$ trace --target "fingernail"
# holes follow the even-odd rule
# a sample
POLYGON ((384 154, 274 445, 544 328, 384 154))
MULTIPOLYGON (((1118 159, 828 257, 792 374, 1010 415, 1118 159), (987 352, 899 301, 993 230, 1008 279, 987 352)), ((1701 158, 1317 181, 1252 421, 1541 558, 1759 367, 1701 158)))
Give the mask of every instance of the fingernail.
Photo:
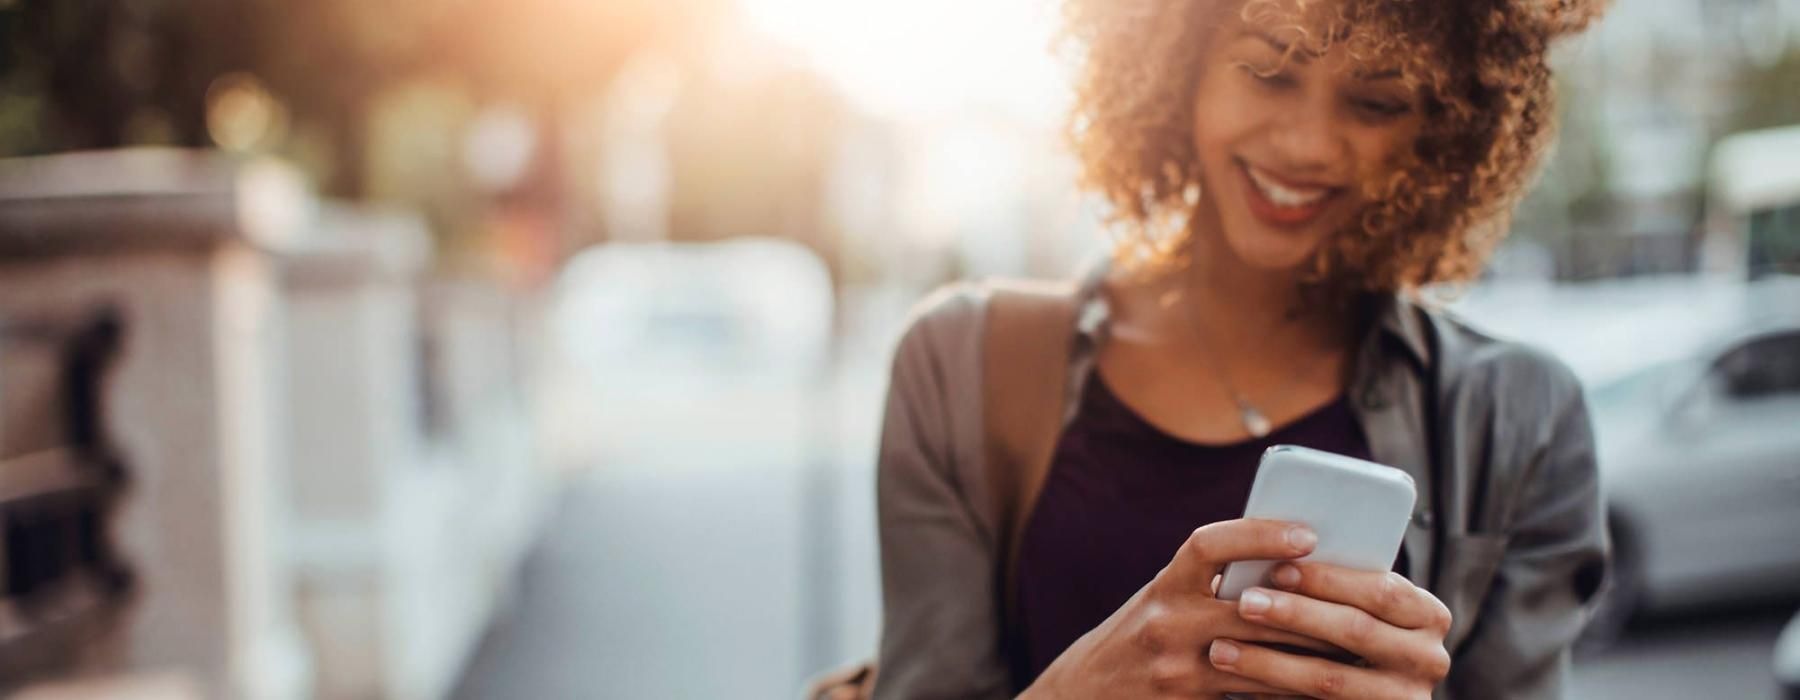
POLYGON ((1275 568, 1271 577, 1274 583, 1280 587, 1289 589, 1299 586, 1301 574, 1297 567, 1289 564, 1282 564, 1275 568))
POLYGON ((1243 612, 1251 614, 1260 614, 1265 612, 1272 606, 1272 599, 1266 594, 1253 588, 1245 591, 1240 597, 1240 607, 1243 612))
POLYGON ((1317 543, 1317 535, 1307 527, 1294 527, 1287 532, 1287 540, 1292 547, 1298 550, 1310 551, 1317 543))
POLYGON ((1240 651, 1237 645, 1225 639, 1215 639, 1211 645, 1209 655, 1211 660, 1215 665, 1224 666, 1235 664, 1239 657, 1240 651))

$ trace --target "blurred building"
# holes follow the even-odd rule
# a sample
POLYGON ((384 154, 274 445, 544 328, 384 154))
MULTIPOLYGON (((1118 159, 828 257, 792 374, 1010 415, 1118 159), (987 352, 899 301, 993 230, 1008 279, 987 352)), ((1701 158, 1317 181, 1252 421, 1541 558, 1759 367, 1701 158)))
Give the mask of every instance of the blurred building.
POLYGON ((1520 237, 1551 248, 1557 277, 1575 279, 1699 269, 1709 232, 1703 224, 1710 181, 1708 170, 1713 144, 1734 132, 1800 122, 1800 100, 1793 99, 1795 76, 1800 69, 1800 3, 1793 0, 1684 0, 1672 2, 1617 2, 1592 33, 1579 39, 1557 57, 1564 115, 1560 141, 1544 180, 1525 207, 1517 231, 1520 237))

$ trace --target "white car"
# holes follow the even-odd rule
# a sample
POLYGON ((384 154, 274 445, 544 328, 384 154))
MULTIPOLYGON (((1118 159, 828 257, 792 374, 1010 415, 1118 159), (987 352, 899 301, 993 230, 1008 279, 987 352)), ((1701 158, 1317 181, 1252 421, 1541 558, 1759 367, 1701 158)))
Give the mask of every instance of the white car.
POLYGON ((829 369, 835 303, 828 270, 816 255, 793 241, 744 238, 714 243, 605 244, 574 255, 558 279, 548 315, 557 380, 545 388, 549 444, 571 462, 697 462, 694 451, 784 454, 778 461, 797 462, 811 445, 812 411, 829 369))
POLYGON ((1800 323, 1781 322, 1748 329, 1691 358, 1658 365, 1591 391, 1614 549, 1614 577, 1608 600, 1593 624, 1598 637, 1618 630, 1633 611, 1686 608, 1786 595, 1800 591, 1800 396, 1800 323))
POLYGON ((1603 644, 1617 635, 1636 612, 1685 609, 1788 596, 1800 591, 1800 422, 1800 289, 1791 278, 1753 283, 1688 278, 1564 289, 1556 300, 1532 312, 1478 298, 1468 314, 1479 322, 1484 309, 1506 307, 1513 316, 1496 313, 1498 330, 1550 348, 1571 364, 1587 385, 1614 550, 1613 578, 1589 629, 1588 644, 1603 644), (1523 322, 1536 313, 1539 323, 1523 322))

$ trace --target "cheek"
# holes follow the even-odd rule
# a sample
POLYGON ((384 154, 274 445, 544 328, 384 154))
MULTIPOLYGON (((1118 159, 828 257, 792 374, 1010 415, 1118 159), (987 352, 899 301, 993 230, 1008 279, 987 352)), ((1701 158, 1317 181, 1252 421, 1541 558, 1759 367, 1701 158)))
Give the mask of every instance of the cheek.
POLYGON ((1384 181, 1394 173, 1410 166, 1414 159, 1413 152, 1420 130, 1413 124, 1403 124, 1388 128, 1363 129, 1351 140, 1358 176, 1366 183, 1378 183, 1384 181))
POLYGON ((1229 84, 1231 76, 1225 73, 1210 81, 1203 78, 1197 94, 1191 138, 1202 167, 1209 170, 1224 165, 1234 146, 1242 142, 1255 131, 1261 118, 1256 100, 1248 96, 1236 93, 1229 84))
POLYGON ((1214 96, 1217 87, 1212 86, 1207 78, 1203 77, 1196 91, 1193 110, 1190 137, 1197 155, 1205 166, 1212 154, 1224 140, 1221 134, 1223 125, 1220 119, 1227 110, 1214 109, 1223 103, 1214 96))

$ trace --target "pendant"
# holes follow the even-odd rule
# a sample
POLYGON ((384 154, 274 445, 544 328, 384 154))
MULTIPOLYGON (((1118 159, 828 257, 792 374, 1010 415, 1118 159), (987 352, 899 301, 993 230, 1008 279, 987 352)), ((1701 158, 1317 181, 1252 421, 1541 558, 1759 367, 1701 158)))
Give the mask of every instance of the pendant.
POLYGON ((1256 408, 1244 403, 1240 408, 1240 418, 1247 432, 1252 436, 1259 439, 1267 436, 1271 431, 1272 426, 1269 420, 1256 408))

